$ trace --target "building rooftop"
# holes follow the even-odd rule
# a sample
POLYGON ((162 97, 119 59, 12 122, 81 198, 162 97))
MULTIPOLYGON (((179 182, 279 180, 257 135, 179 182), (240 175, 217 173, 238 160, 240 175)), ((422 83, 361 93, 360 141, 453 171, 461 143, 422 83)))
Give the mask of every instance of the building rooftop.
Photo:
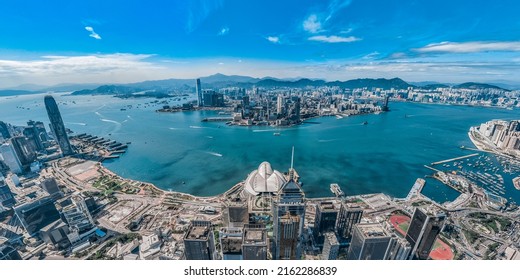
POLYGON ((379 224, 375 223, 370 223, 368 224, 357 224, 356 226, 361 232, 364 236, 366 238, 388 237, 390 236, 388 232, 379 224))
POLYGON ((337 210, 333 202, 331 201, 323 201, 325 202, 321 202, 317 205, 321 212, 333 212, 337 211, 337 210))
POLYGON ((193 221, 185 237, 185 240, 207 240, 209 235, 210 230, 211 222, 207 221, 193 221))

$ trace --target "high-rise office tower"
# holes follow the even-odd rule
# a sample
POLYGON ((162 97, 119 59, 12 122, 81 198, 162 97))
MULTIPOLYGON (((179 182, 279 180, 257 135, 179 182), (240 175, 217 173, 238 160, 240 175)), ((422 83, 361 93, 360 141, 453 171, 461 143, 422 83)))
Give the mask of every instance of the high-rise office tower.
POLYGON ((9 208, 15 205, 16 202, 12 193, 4 178, 0 176, 0 206, 0 210, 2 210, 1 208, 9 208))
POLYGON ((10 141, 22 165, 22 166, 26 167, 36 160, 36 158, 35 147, 32 146, 26 137, 22 136, 11 137, 10 141))
POLYGON ((55 100, 52 96, 49 95, 44 98, 45 105, 51 125, 52 131, 60 147, 63 156, 66 156, 74 154, 73 149, 69 141, 63 121, 58 107, 55 100))
POLYGON ((243 228, 230 228, 226 227, 221 229, 219 232, 219 236, 222 254, 222 260, 242 260, 242 252, 243 228))
POLYGON ((267 256, 268 238, 266 229, 264 225, 250 224, 245 224, 243 229, 242 252, 243 260, 266 260, 267 256))
POLYGON ((40 182, 40 184, 41 188, 46 191, 49 195, 55 199, 57 199, 61 197, 62 195, 61 191, 59 187, 55 178, 47 178, 40 182))
POLYGON ((0 137, 1 135, 4 139, 8 139, 12 136, 11 135, 9 131, 7 124, 1 121, 0 122, 0 137))
POLYGON ((338 211, 335 206, 331 201, 324 201, 317 204, 315 218, 314 228, 313 233, 315 242, 319 245, 322 245, 324 241, 324 233, 335 230, 336 222, 338 214, 338 211))
POLYGON ((437 237, 442 230, 445 220, 446 215, 442 212, 436 213, 418 208, 416 208, 412 218, 406 235, 406 239, 410 244, 412 250, 411 254, 414 259, 419 259, 424 260, 428 259, 429 255, 437 237))
POLYGON ((80 195, 73 195, 72 197, 61 200, 56 203, 58 212, 59 211, 63 221, 68 225, 70 232, 67 236, 72 244, 82 239, 84 234, 87 233, 95 227, 94 221, 82 196, 80 195))
POLYGON ((386 96, 384 102, 384 104, 382 108, 382 111, 389 111, 389 105, 388 107, 389 101, 389 97, 391 96, 387 95, 386 96))
POLYGON ((363 210, 361 207, 349 204, 346 202, 342 202, 340 210, 338 215, 336 228, 339 236, 341 238, 347 239, 351 238, 354 225, 360 223, 363 214, 363 210))
POLYGON ((284 99, 283 97, 280 93, 277 97, 277 113, 278 115, 282 115, 283 114, 284 102, 283 103, 284 99))
POLYGON ((384 258, 387 260, 405 260, 409 259, 411 253, 411 249, 412 249, 409 243, 405 238, 401 237, 396 234, 392 234, 392 236, 386 257, 384 258))
POLYGON ((380 224, 374 223, 369 223, 365 224, 358 224, 354 225, 352 237, 352 241, 348 250, 347 257, 348 260, 384 260, 390 243, 391 237, 389 233, 380 224))
POLYGON ((196 221, 192 221, 190 226, 184 237, 185 255, 185 259, 190 260, 215 260, 217 255, 215 246, 213 230, 212 230, 210 221, 194 220, 196 221))
POLYGON ((200 79, 196 79, 196 87, 197 101, 197 105, 198 107, 202 107, 204 105, 203 103, 203 99, 201 85, 200 79))
POLYGON ((43 123, 42 122, 34 121, 31 120, 27 122, 28 127, 27 127, 23 130, 23 134, 32 142, 33 142, 37 150, 41 151, 47 147, 45 145, 48 140, 48 136, 43 123))
POLYGON ((335 233, 333 231, 329 231, 324 234, 324 243, 322 252, 321 257, 322 260, 333 260, 337 259, 339 251, 339 243, 335 233))
POLYGON ((14 211, 16 215, 20 221, 25 230, 31 235, 38 233, 39 230, 60 218, 59 212, 57 210, 54 204, 54 201, 49 197, 44 197, 37 200, 25 203, 21 205, 14 207, 14 211))
MULTIPOLYGON (((291 159, 291 167, 289 171, 289 181, 285 183, 279 191, 277 196, 273 202, 273 235, 274 239, 273 254, 273 259, 279 260, 290 259, 300 259, 302 251, 302 244, 305 214, 305 195, 299 184, 295 180, 294 176, 293 161, 291 159)), ((293 155, 292 159, 294 158, 294 147, 293 150, 293 155)))
POLYGON ((22 173, 22 165, 14 148, 12 144, 8 143, 5 143, 0 146, 0 153, 2 156, 4 163, 8 166, 11 171, 12 172, 18 174, 22 173))
POLYGON ((297 98, 294 105, 294 117, 296 122, 300 122, 301 118, 300 114, 301 110, 301 100, 298 96, 297 98))
POLYGON ((245 223, 246 225, 249 221, 249 216, 248 209, 247 200, 237 197, 225 202, 222 213, 223 223, 224 221, 225 226, 232 228, 242 228, 245 223))

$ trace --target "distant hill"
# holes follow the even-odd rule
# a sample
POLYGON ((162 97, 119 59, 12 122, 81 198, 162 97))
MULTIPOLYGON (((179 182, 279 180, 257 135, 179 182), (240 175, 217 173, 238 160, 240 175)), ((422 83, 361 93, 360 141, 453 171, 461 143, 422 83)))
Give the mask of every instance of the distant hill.
MULTIPOLYGON (((268 88, 297 88, 327 86, 335 86, 348 89, 362 88, 366 88, 370 89, 375 88, 404 90, 410 87, 419 88, 427 90, 442 88, 492 89, 508 91, 509 90, 492 84, 469 82, 456 85, 433 82, 421 82, 409 83, 399 78, 386 79, 382 78, 377 79, 367 78, 342 81, 327 81, 320 79, 297 78, 281 79, 272 77, 256 78, 247 76, 233 75, 226 75, 218 73, 204 77, 200 77, 202 88, 209 88, 238 87, 249 88, 254 86, 268 88)), ((97 84, 61 84, 36 90, 31 90, 38 85, 27 84, 13 89, 0 90, 0 96, 31 94, 39 92, 56 91, 74 91, 72 95, 106 95, 127 96, 139 92, 144 92, 148 95, 164 96, 173 93, 179 93, 194 92, 196 83, 194 79, 167 79, 163 80, 154 80, 135 83, 103 85, 97 84)))
POLYGON ((419 88, 429 90, 433 90, 439 88, 448 88, 451 86, 444 84, 436 83, 434 84, 429 84, 421 86, 419 86, 419 88))
POLYGON ((464 83, 454 86, 454 88, 473 89, 495 89, 500 90, 509 91, 511 90, 506 89, 493 85, 482 83, 466 82, 468 83, 464 83))
POLYGON ((86 89, 72 92, 71 95, 123 95, 130 94, 142 91, 141 89, 134 87, 115 85, 105 85, 92 89, 86 89))

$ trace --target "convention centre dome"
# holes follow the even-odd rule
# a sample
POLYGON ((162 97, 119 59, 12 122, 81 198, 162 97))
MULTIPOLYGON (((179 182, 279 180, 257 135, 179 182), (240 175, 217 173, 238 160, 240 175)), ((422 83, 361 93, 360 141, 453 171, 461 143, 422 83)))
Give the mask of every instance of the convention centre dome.
POLYGON ((272 169, 270 163, 266 162, 262 162, 257 169, 250 173, 245 181, 244 190, 247 193, 254 196, 264 193, 272 193, 276 194, 279 190, 286 182, 284 175, 280 172, 272 169))

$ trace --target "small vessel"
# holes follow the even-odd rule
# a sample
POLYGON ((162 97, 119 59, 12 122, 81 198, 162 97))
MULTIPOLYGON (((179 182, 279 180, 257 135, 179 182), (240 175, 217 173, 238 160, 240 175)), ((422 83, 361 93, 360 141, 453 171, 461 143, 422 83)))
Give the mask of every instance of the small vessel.
POLYGON ((361 124, 366 125, 369 123, 366 121, 365 121, 361 124))
POLYGON ((273 133, 274 136, 280 136, 281 134, 277 132, 273 133))

